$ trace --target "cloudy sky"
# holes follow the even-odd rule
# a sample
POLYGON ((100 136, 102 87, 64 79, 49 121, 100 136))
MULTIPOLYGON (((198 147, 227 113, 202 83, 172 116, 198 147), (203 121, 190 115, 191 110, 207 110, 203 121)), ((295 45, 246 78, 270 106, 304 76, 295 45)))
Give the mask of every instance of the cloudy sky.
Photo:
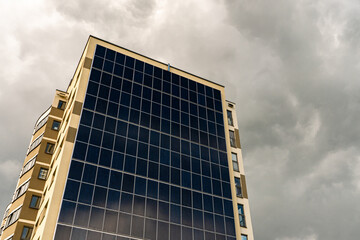
POLYGON ((179 1, 143 0, 64 1, 56 0, 22 0, 12 1, 0 0, 0 133, 0 208, 3 212, 13 193, 35 121, 51 102, 56 89, 66 89, 87 40, 90 34, 175 66, 226 86, 227 98, 237 103, 237 108, 255 239, 260 240, 349 240, 358 239, 360 235, 360 115, 360 61, 360 2, 356 0, 276 0, 183 0, 179 1))

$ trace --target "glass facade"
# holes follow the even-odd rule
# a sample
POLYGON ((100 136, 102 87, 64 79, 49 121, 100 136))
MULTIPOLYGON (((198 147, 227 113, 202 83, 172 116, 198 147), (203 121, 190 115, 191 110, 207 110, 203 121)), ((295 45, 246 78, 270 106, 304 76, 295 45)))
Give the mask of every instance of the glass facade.
POLYGON ((55 236, 56 240, 70 239, 77 240, 85 239, 120 240, 141 239, 162 240, 175 239, 198 240, 235 240, 235 232, 224 125, 224 116, 220 91, 98 45, 94 56, 86 95, 59 217, 55 236))

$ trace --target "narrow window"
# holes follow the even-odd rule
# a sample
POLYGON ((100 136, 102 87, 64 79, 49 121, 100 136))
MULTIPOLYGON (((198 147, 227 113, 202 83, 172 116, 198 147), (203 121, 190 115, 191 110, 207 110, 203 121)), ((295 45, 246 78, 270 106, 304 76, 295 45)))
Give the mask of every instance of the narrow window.
POLYGON ((234 126, 233 123, 232 111, 227 110, 227 113, 228 125, 233 126, 234 126))
POLYGON ((33 194, 30 202, 30 206, 28 207, 38 209, 40 204, 41 197, 34 195, 33 194))
POLYGON ((61 122, 54 120, 52 126, 52 130, 58 131, 60 126, 60 124, 61 122))
POLYGON ((245 217, 243 205, 242 204, 238 204, 238 211, 240 223, 241 228, 242 227, 246 227, 245 217))
POLYGON ((30 240, 31 235, 32 231, 32 228, 24 226, 21 236, 20 240, 30 240))
POLYGON ((60 109, 64 110, 65 108, 66 102, 59 100, 57 108, 60 109))
POLYGON ((236 193, 237 197, 242 197, 241 184, 240 179, 236 177, 235 178, 236 193))
POLYGON ((243 235, 242 233, 241 238, 241 240, 248 240, 248 239, 247 235, 243 235))
POLYGON ((42 180, 46 180, 47 175, 48 171, 48 169, 40 168, 40 169, 39 173, 38 178, 42 180))
POLYGON ((234 171, 235 171, 239 172, 239 168, 238 163, 237 154, 235 153, 231 153, 232 157, 233 167, 234 171))
POLYGON ((55 145, 51 143, 47 143, 45 151, 45 153, 52 154, 53 154, 54 148, 55 145))
POLYGON ((229 131, 230 139, 230 143, 231 147, 236 147, 235 135, 234 131, 230 130, 229 131))

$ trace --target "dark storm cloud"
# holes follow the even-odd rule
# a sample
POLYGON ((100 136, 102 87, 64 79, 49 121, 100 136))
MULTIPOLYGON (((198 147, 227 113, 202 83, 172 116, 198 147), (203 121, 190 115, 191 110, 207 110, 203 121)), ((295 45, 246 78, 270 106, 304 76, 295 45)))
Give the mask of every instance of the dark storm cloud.
POLYGON ((1 186, 0 208, 4 210, 11 197, 30 138, 33 126, 38 116, 49 106, 56 88, 66 89, 89 34, 96 36, 175 66, 226 86, 227 98, 237 103, 237 110, 245 163, 255 240, 284 240, 357 239, 360 234, 360 208, 356 202, 360 197, 360 156, 359 152, 360 118, 359 44, 360 30, 360 5, 355 1, 285 1, 240 0, 236 1, 145 1, 39 1, 0 2, 0 26, 4 37, 0 38, 0 111, 2 116, 0 120, 0 178, 1 186))
POLYGON ((227 7, 229 13, 228 20, 248 41, 253 41, 272 54, 278 63, 277 68, 260 73, 265 66, 261 64, 263 56, 259 55, 258 72, 254 72, 251 78, 240 81, 248 91, 239 91, 240 106, 245 108, 247 117, 239 119, 240 127, 244 141, 245 163, 250 179, 249 191, 253 194, 252 205, 255 236, 262 239, 355 239, 360 235, 357 226, 360 222, 356 216, 360 210, 356 203, 359 198, 359 177, 357 173, 359 164, 359 125, 360 115, 358 110, 360 99, 358 78, 359 70, 358 63, 359 59, 358 48, 353 39, 358 39, 358 16, 353 14, 357 4, 329 1, 327 5, 322 1, 281 1, 274 4, 269 1, 232 1, 227 7), (246 98, 255 99, 254 106, 246 107, 246 98), (255 206, 261 207, 259 212, 255 206))

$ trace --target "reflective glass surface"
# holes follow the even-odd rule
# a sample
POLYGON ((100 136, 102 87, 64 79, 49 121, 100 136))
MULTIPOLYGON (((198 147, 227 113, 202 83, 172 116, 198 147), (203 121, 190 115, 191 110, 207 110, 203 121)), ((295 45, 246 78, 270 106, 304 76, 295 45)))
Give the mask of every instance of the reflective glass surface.
POLYGON ((55 239, 123 239, 235 239, 235 230, 224 128, 224 117, 220 91, 98 45, 95 52, 71 163, 57 228, 55 239))

